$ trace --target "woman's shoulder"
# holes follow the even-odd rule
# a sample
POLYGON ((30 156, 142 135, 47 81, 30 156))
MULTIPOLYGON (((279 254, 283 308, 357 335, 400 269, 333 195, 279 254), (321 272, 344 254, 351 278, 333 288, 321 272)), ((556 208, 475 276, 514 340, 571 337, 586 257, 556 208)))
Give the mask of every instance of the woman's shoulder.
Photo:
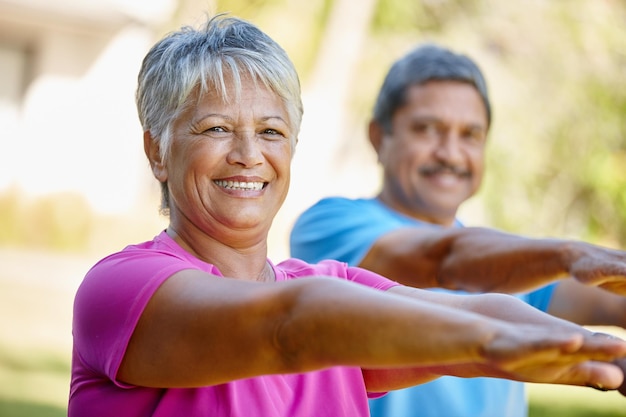
POLYGON ((129 245, 118 251, 102 258, 88 270, 81 284, 81 288, 93 288, 99 292, 102 287, 124 289, 134 286, 140 288, 146 284, 162 282, 166 278, 183 269, 200 269, 210 272, 214 272, 214 266, 203 262, 194 257, 179 246, 163 232, 150 241, 129 245))
POLYGON ((316 263, 309 263, 300 259, 294 258, 290 258, 281 262, 274 267, 277 274, 277 280, 280 274, 283 278, 279 280, 285 280, 309 276, 329 276, 346 278, 349 268, 346 263, 333 260, 326 260, 316 263))
POLYGON ((382 290, 386 290, 399 284, 375 273, 362 268, 349 266, 347 263, 333 260, 324 260, 314 264, 308 263, 298 259, 292 258, 282 262, 274 267, 276 273, 277 281, 281 281, 314 276, 333 277, 355 282, 370 287, 382 290))

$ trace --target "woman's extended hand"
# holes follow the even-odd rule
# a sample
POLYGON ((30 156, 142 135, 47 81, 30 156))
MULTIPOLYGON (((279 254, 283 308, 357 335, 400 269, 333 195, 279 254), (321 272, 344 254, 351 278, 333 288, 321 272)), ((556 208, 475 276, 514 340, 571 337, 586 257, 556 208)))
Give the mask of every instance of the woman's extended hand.
POLYGON ((617 389, 624 383, 624 375, 622 370, 626 364, 626 342, 615 337, 594 333, 584 334, 573 334, 567 330, 562 332, 558 329, 541 326, 530 325, 528 326, 516 326, 512 333, 508 329, 502 338, 497 337, 486 347, 485 354, 486 363, 484 370, 493 374, 493 376, 532 382, 590 386, 599 389, 617 389), (525 340, 527 344, 527 351, 523 349, 525 340), (614 364, 609 362, 613 359, 617 359, 614 364))

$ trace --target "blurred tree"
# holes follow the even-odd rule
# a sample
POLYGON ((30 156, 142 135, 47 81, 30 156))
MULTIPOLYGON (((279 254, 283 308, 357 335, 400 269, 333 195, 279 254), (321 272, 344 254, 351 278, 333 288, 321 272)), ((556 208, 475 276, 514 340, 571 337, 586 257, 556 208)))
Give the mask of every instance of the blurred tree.
POLYGON ((404 0, 379 0, 375 19, 373 23, 373 29, 378 32, 386 32, 405 33, 417 30, 423 33, 439 33, 443 31, 460 16, 471 17, 481 13, 481 6, 486 2, 478 0, 425 0, 409 2, 404 0))
POLYGON ((489 35, 505 52, 498 64, 518 78, 517 86, 504 87, 515 97, 502 106, 495 102, 497 124, 492 136, 496 139, 489 172, 491 183, 485 195, 487 215, 495 225, 511 230, 538 235, 573 236, 612 246, 626 247, 626 77, 626 3, 617 1, 589 2, 581 1, 559 2, 538 2, 523 17, 517 16, 514 32, 524 33, 523 41, 507 42, 507 35, 489 35), (495 136, 503 132, 510 142, 501 147, 495 136))

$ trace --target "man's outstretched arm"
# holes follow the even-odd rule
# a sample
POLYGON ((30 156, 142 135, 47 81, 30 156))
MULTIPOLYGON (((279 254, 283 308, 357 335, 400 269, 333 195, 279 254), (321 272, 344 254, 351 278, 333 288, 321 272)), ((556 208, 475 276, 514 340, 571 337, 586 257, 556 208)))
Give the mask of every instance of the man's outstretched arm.
POLYGON ((404 228, 387 233, 378 239, 358 266, 373 271, 407 285, 422 288, 437 287, 474 292, 496 292, 513 293, 529 291, 569 276, 586 285, 597 286, 622 295, 626 295, 626 252, 601 247, 578 241, 555 239, 532 239, 487 228, 466 227, 462 228, 404 228))

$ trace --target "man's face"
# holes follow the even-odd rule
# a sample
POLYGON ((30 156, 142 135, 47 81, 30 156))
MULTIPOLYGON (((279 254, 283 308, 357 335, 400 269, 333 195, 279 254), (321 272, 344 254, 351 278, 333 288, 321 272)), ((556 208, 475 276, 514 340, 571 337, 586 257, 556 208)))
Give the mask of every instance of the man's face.
POLYGON ((484 166, 484 154, 488 125, 486 109, 477 90, 470 84, 457 81, 431 81, 421 85, 415 85, 409 88, 405 105, 397 110, 392 119, 392 133, 383 133, 380 128, 370 128, 370 137, 377 150, 379 160, 384 169, 384 184, 380 196, 383 202, 394 209, 412 217, 438 224, 449 225, 453 223, 458 207, 478 190, 482 179, 484 166), (376 140, 376 130, 380 137, 376 140))

